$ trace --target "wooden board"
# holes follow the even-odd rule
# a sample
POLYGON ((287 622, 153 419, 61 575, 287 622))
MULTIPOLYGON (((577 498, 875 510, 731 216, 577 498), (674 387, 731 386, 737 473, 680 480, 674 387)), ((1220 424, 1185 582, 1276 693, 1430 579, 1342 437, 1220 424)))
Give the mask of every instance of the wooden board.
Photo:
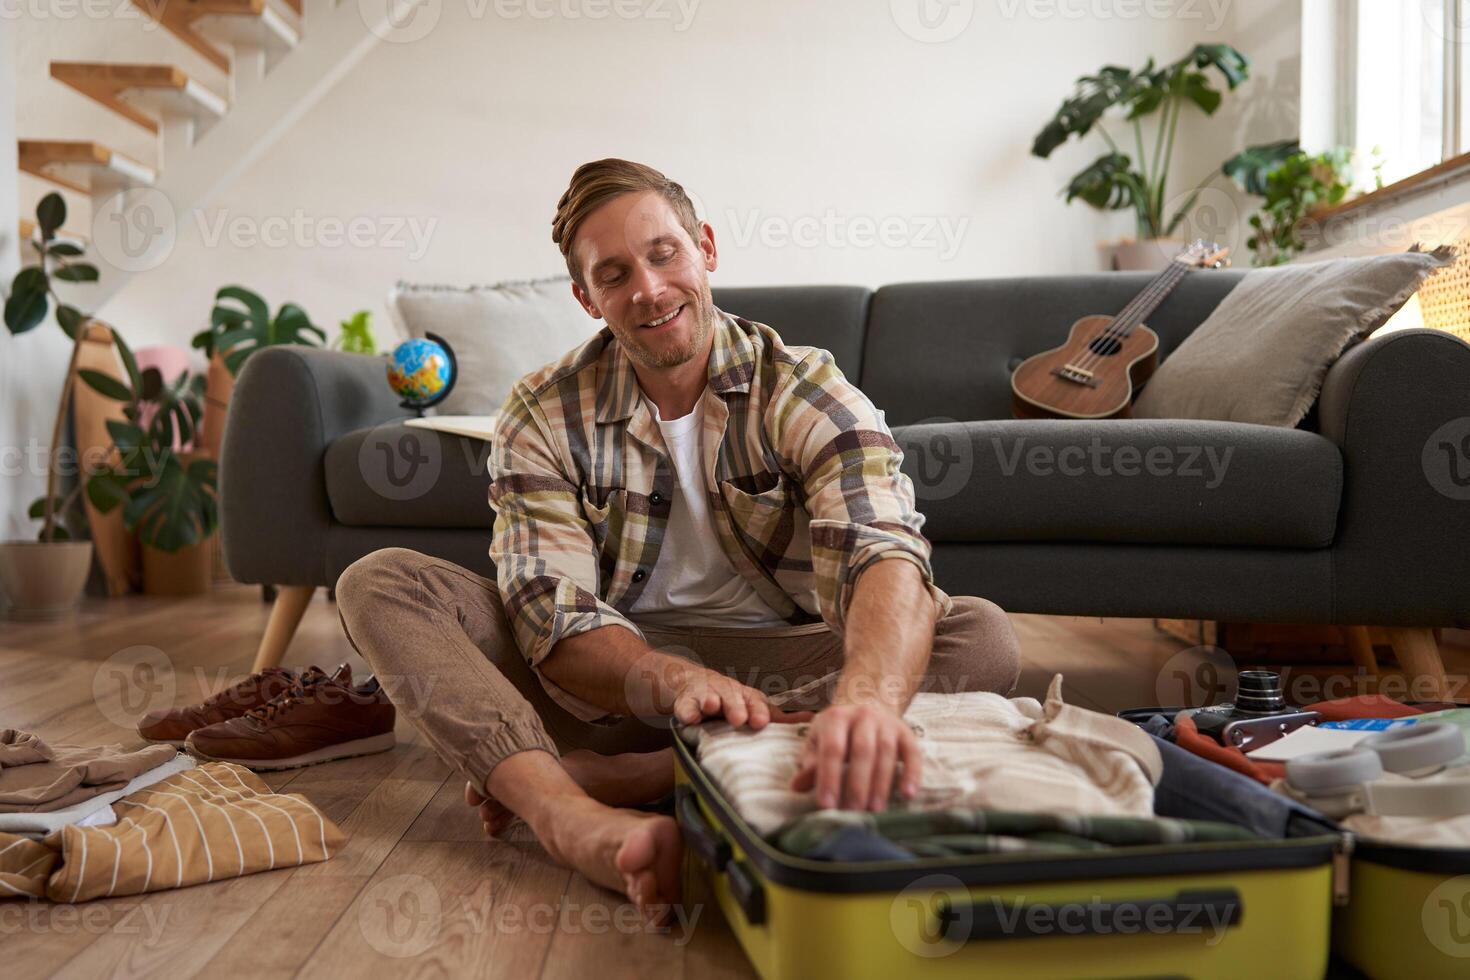
MULTIPOLYGON (((105 515, 92 505, 83 492, 83 498, 98 563, 105 578, 109 595, 115 597, 131 591, 141 583, 141 558, 136 538, 124 528, 121 507, 105 515)), ((94 461, 112 450, 113 441, 105 426, 108 420, 126 420, 121 403, 103 396, 77 377, 73 389, 72 407, 75 441, 79 460, 94 461)), ((86 333, 77 358, 77 370, 90 369, 122 380, 123 370, 114 346, 110 329, 98 321, 92 321, 85 327, 86 333)))

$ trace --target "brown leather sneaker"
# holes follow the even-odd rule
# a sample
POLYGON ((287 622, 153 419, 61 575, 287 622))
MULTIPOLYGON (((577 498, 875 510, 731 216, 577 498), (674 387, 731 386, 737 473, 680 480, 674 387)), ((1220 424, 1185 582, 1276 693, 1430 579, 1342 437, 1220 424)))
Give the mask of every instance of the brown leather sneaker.
POLYGON ((195 730, 240 716, 253 709, 263 706, 279 695, 287 691, 298 678, 298 671, 279 667, 272 667, 253 674, 198 704, 179 708, 157 709, 148 712, 138 721, 137 730, 145 740, 169 744, 182 748, 188 735, 195 730))
POLYGON ((389 750, 394 746, 395 708, 374 677, 354 687, 349 666, 344 663, 330 676, 317 667, 308 667, 290 688, 265 705, 240 716, 193 731, 186 739, 186 748, 196 759, 231 762, 256 771, 270 771, 297 767, 389 750))

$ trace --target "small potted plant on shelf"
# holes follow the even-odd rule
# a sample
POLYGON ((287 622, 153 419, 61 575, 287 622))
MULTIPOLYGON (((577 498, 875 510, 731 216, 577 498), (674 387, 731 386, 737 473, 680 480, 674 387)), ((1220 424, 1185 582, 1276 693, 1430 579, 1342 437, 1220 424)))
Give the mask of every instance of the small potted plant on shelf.
POLYGON ((1138 71, 1106 65, 1096 74, 1078 78, 1076 89, 1033 141, 1032 154, 1045 159, 1072 137, 1083 138, 1095 131, 1105 141, 1108 151, 1072 178, 1064 192, 1068 203, 1078 199, 1100 210, 1133 210, 1138 238, 1105 245, 1111 269, 1162 269, 1184 244, 1173 236, 1213 173, 1187 194, 1172 213, 1168 187, 1180 118, 1188 106, 1213 116, 1224 99, 1208 72, 1212 69, 1232 92, 1249 77, 1250 59, 1228 44, 1199 45, 1176 62, 1156 68, 1152 58, 1138 71), (1105 117, 1110 113, 1132 133, 1132 146, 1125 146, 1123 135, 1114 136, 1105 117), (1151 119, 1154 132, 1146 135, 1143 121, 1151 119))
POLYGON ((122 402, 125 419, 109 421, 107 426, 119 454, 115 462, 88 478, 85 489, 91 502, 105 514, 121 505, 125 527, 137 535, 142 546, 144 589, 151 594, 182 595, 202 593, 210 586, 212 553, 207 542, 218 526, 217 462, 203 451, 190 448, 200 424, 205 377, 185 371, 172 381, 166 381, 155 367, 140 372, 132 353, 120 335, 113 336, 125 370, 126 381, 85 369, 79 373, 84 381, 104 396, 122 402))
POLYGON ((96 266, 80 261, 85 251, 79 243, 58 238, 57 234, 66 217, 65 202, 56 192, 44 197, 36 209, 36 237, 32 244, 40 254, 40 263, 22 268, 14 278, 4 304, 4 322, 13 336, 23 334, 42 324, 53 308, 56 323, 72 340, 72 354, 54 422, 48 451, 45 493, 28 507, 28 517, 42 521, 37 539, 0 541, 0 584, 12 618, 44 618, 63 615, 75 609, 85 587, 92 562, 93 544, 83 536, 84 522, 78 520, 78 492, 61 493, 58 459, 65 421, 73 390, 75 369, 89 315, 61 301, 54 288, 56 282, 91 282, 99 278, 96 266))

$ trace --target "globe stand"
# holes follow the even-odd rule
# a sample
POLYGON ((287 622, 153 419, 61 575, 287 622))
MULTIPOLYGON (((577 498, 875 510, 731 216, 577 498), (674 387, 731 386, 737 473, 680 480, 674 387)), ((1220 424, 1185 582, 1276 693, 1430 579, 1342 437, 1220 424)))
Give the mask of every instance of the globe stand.
POLYGON ((451 392, 457 382, 458 375, 457 360, 452 347, 441 336, 427 331, 423 337, 438 344, 446 353, 449 363, 449 380, 441 391, 429 399, 421 401, 413 401, 406 399, 400 401, 400 407, 414 412, 416 417, 423 418, 425 409, 435 406, 443 401, 451 392))

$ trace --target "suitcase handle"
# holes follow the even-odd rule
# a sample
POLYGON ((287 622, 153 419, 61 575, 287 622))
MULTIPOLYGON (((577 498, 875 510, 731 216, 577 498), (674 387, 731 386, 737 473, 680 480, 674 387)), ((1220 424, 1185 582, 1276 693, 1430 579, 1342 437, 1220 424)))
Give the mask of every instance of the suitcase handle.
POLYGON ((726 874, 731 895, 740 907, 749 925, 762 925, 766 919, 766 908, 763 884, 746 861, 732 860, 731 846, 708 822, 700 810, 696 793, 681 785, 676 793, 676 813, 682 828, 685 844, 717 874, 726 874))
POLYGON ((724 871, 731 858, 731 846, 708 823, 700 810, 696 794, 682 785, 676 795, 676 807, 678 822, 683 826, 684 843, 717 873, 724 871))
POLYGON ((959 905, 942 900, 937 914, 944 938, 954 942, 1084 935, 1188 934, 1193 933, 1207 934, 1239 924, 1243 917, 1243 902, 1237 889, 1182 891, 1173 896, 1110 901, 1097 899, 1051 903, 977 902, 959 905))

